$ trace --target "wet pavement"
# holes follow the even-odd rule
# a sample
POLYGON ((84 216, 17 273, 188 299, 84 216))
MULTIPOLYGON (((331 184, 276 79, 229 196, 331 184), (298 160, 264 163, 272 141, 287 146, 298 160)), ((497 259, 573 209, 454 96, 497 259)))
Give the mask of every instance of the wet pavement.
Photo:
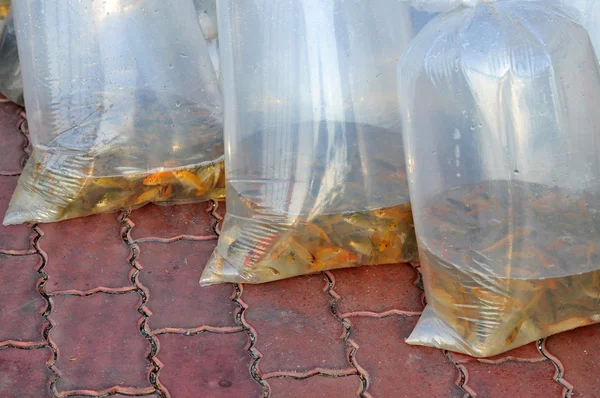
MULTIPOLYGON (((600 326, 596 325, 553 336, 493 358, 478 359, 439 350, 405 345, 404 341, 416 323, 424 301, 418 269, 404 264, 341 270, 260 285, 226 284, 202 288, 197 284, 205 262, 214 247, 225 208, 223 203, 208 202, 174 207, 147 206, 129 213, 100 215, 53 224, 0 227, 0 397, 87 397, 104 396, 191 397, 466 397, 600 397, 600 326)), ((10 103, 0 103, 0 216, 4 213, 29 150, 27 123, 22 109, 10 103)))

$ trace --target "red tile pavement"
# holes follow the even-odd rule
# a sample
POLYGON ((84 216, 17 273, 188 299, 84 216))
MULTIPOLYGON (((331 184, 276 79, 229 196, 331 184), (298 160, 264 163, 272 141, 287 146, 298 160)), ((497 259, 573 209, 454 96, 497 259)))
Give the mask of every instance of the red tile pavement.
POLYGON ((335 291, 341 298, 338 305, 339 313, 362 312, 371 312, 380 313, 396 309, 407 311, 421 311, 423 307, 421 300, 421 292, 415 288, 414 283, 417 279, 418 275, 414 268, 406 264, 393 264, 395 265, 366 266, 355 269, 346 269, 331 271, 335 278, 335 291))
POLYGON ((357 375, 333 378, 318 376, 311 378, 309 383, 305 380, 299 380, 287 378, 272 378, 268 380, 272 397, 285 398, 310 397, 320 398, 339 397, 349 397, 356 396, 360 388, 360 381, 357 375))
POLYGON ((0 254, 0 326, 0 346, 2 341, 11 340, 30 342, 44 342, 42 331, 46 323, 40 314, 45 310, 46 302, 36 291, 36 285, 39 278, 36 268, 38 261, 38 255, 16 256, 9 256, 0 254))
MULTIPOLYGON (((6 227, 1 225, 2 231, 0 234, 0 252, 10 250, 24 251, 30 249, 30 241, 31 229, 27 226, 21 225, 20 225, 6 227)), ((18 177, 16 176, 0 176, 0 222, 4 217, 11 197, 17 183, 18 177)))
POLYGON ((369 384, 368 393, 378 397, 413 397, 416 391, 427 392, 428 396, 435 397, 447 396, 448 392, 454 390, 454 384, 457 374, 455 367, 448 361, 440 350, 413 346, 409 346, 402 341, 409 335, 417 321, 417 316, 408 317, 399 315, 392 315, 385 318, 362 317, 350 318, 353 330, 349 337, 357 344, 356 361, 368 373, 369 384))
MULTIPOLYGON (((147 206, 124 217, 116 213, 39 226, 0 227, 0 277, 0 397, 90 397, 95 396, 206 397, 314 397, 401 397, 405 396, 450 397, 476 396, 483 397, 598 397, 600 365, 596 358, 600 348, 600 325, 583 328, 548 338, 538 346, 531 344, 492 358, 480 359, 404 344, 403 339, 409 334, 422 307, 422 293, 415 284, 418 274, 406 264, 342 270, 255 286, 227 284, 202 288, 197 284, 205 261, 215 244, 214 227, 225 211, 224 204, 203 203, 176 207, 147 206)), ((17 166, 23 154, 23 135, 16 130, 8 105, 0 103, 0 210, 3 214, 18 178, 1 173, 17 166)))
POLYGON ((199 275, 206 260, 215 246, 216 241, 197 242, 189 241, 179 241, 170 243, 140 243, 138 261, 143 268, 140 274, 139 281, 149 290, 147 307, 153 312, 149 322, 152 329, 175 328, 195 329, 203 326, 218 327, 233 327, 240 330, 235 321, 234 312, 236 307, 230 298, 235 291, 230 284, 210 286, 202 289, 199 284, 199 275))
POLYGON ((0 126, 3 126, 0 130, 0 175, 14 174, 18 174, 22 168, 21 163, 24 153, 21 149, 26 144, 26 140, 24 136, 20 134, 17 127, 17 123, 19 119, 18 113, 21 108, 15 104, 0 103, 0 126))
POLYGON ((598 361, 600 335, 600 325, 594 325, 559 334, 548 338, 546 344, 547 352, 560 361, 560 365, 564 373, 564 379, 570 384, 574 385, 573 394, 574 397, 588 398, 600 396, 600 372, 598 369, 598 361))
POLYGON ((534 398, 559 397, 562 393, 562 387, 553 380, 554 367, 550 361, 531 363, 526 362, 508 361, 498 365, 487 364, 477 361, 465 365, 468 375, 467 386, 480 397, 496 396, 501 397, 525 397, 534 398))
POLYGON ((49 386, 50 372, 46 366, 46 362, 52 360, 52 351, 48 348, 44 348, 27 350, 12 348, 0 350, 0 397, 5 398, 34 398, 45 397, 49 395, 49 386))
POLYGON ((66 296, 56 296, 52 298, 53 306, 50 318, 54 325, 50 333, 50 338, 58 348, 59 355, 54 367, 61 375, 57 384, 57 391, 86 390, 102 391, 116 387, 139 389, 143 391, 151 388, 148 377, 149 362, 145 359, 150 350, 150 344, 139 332, 138 320, 141 316, 136 312, 140 302, 138 294, 132 292, 120 295, 98 293, 88 297, 66 296))
POLYGON ((334 372, 347 371, 350 366, 346 359, 346 346, 341 338, 344 331, 342 324, 332 316, 329 310, 329 298, 324 292, 324 288, 327 284, 325 278, 319 274, 263 284, 263 285, 245 285, 242 299, 249 307, 245 314, 247 322, 259 333, 255 347, 263 356, 260 362, 260 370, 265 374, 282 371, 304 373, 316 368, 322 368, 334 372))
POLYGON ((82 294, 98 288, 123 288, 131 286, 130 275, 132 268, 128 261, 131 252, 128 246, 122 240, 120 234, 122 226, 118 219, 118 213, 98 215, 55 223, 41 225, 37 228, 43 233, 43 237, 39 240, 39 248, 45 252, 48 259, 44 270, 50 275, 45 291, 52 293, 59 291, 76 290, 82 294))
POLYGON ((131 215, 131 219, 135 220, 135 226, 132 231, 131 235, 133 239, 138 241, 147 239, 154 240, 174 239, 184 236, 214 236, 213 224, 214 220, 206 209, 213 208, 205 203, 175 206, 167 206, 149 205, 133 211, 131 215))
POLYGON ((245 351, 247 341, 246 334, 240 332, 231 334, 204 333, 196 336, 164 335, 160 337, 160 349, 156 357, 164 365, 159 374, 159 380, 170 393, 172 397, 260 397, 262 390, 260 385, 253 380, 249 372, 250 358, 245 351))

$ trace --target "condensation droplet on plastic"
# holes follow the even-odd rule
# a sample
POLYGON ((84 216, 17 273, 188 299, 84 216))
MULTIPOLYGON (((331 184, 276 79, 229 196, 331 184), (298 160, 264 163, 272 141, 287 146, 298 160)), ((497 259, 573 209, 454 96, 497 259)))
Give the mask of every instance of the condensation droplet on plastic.
POLYGON ((519 174, 519 170, 518 169, 514 169, 513 173, 514 171, 514 174, 518 175, 519 174))

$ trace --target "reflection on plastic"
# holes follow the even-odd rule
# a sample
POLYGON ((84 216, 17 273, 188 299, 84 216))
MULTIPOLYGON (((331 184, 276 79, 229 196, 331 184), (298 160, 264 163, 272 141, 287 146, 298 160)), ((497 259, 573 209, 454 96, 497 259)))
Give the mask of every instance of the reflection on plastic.
POLYGON ((438 16, 417 36, 399 67, 399 96, 405 100, 401 102, 411 198, 428 305, 407 343, 433 346, 479 357, 494 355, 555 333, 600 321, 600 141, 599 132, 600 73, 587 31, 559 8, 544 2, 508 0, 495 2, 481 2, 474 8, 460 8, 438 16))

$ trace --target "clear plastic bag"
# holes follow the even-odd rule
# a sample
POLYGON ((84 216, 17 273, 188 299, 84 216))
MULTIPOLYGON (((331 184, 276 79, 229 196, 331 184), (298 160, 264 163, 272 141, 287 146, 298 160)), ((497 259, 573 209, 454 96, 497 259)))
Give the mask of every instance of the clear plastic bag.
POLYGON ((3 26, 0 27, 0 93, 13 102, 23 106, 24 105, 23 92, 23 87, 21 75, 14 22, 11 11, 9 11, 3 26))
POLYGON ((26 222, 50 222, 125 208, 138 207, 150 202, 165 204, 181 203, 224 197, 222 121, 222 100, 220 90, 204 40, 192 40, 202 35, 193 2, 189 0, 174 4, 160 0, 105 2, 66 2, 58 0, 21 0, 13 4, 23 76, 29 125, 34 151, 24 170, 4 220, 5 225, 26 222))
POLYGON ((399 67, 398 76, 411 200, 428 305, 407 342, 452 350, 479 357, 494 355, 552 334, 600 321, 600 114, 600 73, 588 34, 576 20, 549 2, 508 0, 479 2, 474 8, 461 7, 441 15, 429 23, 413 41, 399 67))
POLYGON ((226 115, 227 211, 218 244, 201 278, 202 285, 228 281, 259 283, 336 268, 407 261, 416 257, 416 245, 406 181, 395 81, 395 64, 413 36, 409 8, 395 0, 350 2, 342 0, 327 1, 309 0, 280 1, 256 0, 242 1, 226 0, 219 4, 218 13, 221 42, 221 69, 226 115))

